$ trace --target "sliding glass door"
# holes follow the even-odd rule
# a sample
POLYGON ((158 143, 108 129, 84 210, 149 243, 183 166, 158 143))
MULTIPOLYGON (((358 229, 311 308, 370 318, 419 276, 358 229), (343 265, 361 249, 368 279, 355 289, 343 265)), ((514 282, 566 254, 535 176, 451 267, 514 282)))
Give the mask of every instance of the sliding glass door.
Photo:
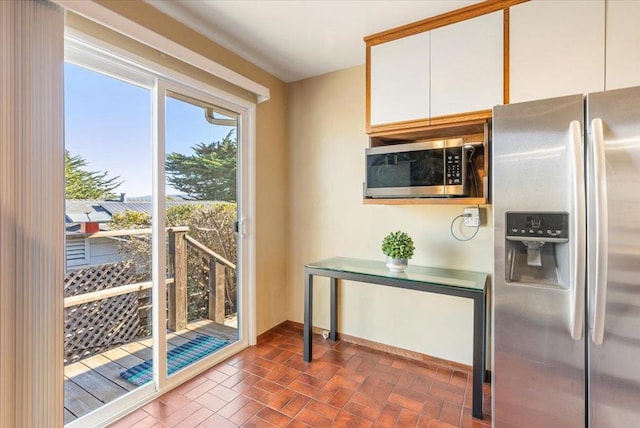
POLYGON ((138 389, 143 383, 132 382, 127 371, 145 364, 152 369, 151 300, 156 291, 151 280, 153 265, 151 250, 152 139, 152 88, 143 83, 133 84, 122 79, 67 62, 65 66, 65 236, 64 323, 65 423, 71 423, 138 389))
POLYGON ((187 85, 169 76, 155 73, 71 39, 67 43, 66 118, 67 163, 67 220, 65 298, 65 399, 65 423, 71 426, 93 426, 112 420, 145 401, 168 390, 249 345, 250 237, 246 232, 250 198, 249 141, 252 106, 193 83, 187 85))
POLYGON ((172 85, 172 90, 166 90, 164 96, 165 116, 165 205, 167 226, 167 294, 166 371, 169 376, 231 344, 239 339, 237 320, 239 313, 237 281, 238 277, 237 236, 234 229, 238 216, 238 114, 224 109, 205 99, 205 94, 186 95, 187 89, 172 85))

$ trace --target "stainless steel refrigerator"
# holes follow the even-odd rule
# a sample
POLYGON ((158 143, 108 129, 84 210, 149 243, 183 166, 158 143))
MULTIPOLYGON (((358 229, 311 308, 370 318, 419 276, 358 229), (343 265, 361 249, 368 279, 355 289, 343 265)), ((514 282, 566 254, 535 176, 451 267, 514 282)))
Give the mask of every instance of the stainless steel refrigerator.
POLYGON ((492 294, 493 354, 492 375, 493 421, 495 427, 640 427, 640 87, 494 107, 492 154, 492 187, 495 257, 492 294))

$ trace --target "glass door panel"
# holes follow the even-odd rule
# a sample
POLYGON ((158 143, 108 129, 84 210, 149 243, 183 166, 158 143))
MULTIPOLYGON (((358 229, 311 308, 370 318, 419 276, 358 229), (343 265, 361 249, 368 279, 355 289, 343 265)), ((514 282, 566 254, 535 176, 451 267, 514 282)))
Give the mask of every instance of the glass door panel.
POLYGON ((152 371, 151 302, 152 293, 151 276, 151 168, 151 90, 69 63, 65 63, 65 143, 66 223, 64 299, 64 323, 65 423, 70 423, 137 389, 148 382, 152 371))
POLYGON ((175 372, 211 355, 238 340, 238 274, 237 241, 234 226, 237 220, 238 122, 236 114, 213 105, 175 92, 168 92, 165 101, 165 151, 167 251, 167 375, 171 377, 175 372))

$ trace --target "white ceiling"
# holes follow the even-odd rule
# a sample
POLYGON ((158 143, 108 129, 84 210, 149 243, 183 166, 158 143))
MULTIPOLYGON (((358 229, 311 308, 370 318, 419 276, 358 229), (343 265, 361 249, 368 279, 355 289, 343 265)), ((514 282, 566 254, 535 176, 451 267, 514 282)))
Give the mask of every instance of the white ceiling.
POLYGON ((363 37, 469 5, 479 1, 438 0, 221 0, 179 1, 157 0, 145 0, 154 7, 182 22, 196 31, 239 55, 286 82, 292 82, 365 63, 365 46, 363 37))

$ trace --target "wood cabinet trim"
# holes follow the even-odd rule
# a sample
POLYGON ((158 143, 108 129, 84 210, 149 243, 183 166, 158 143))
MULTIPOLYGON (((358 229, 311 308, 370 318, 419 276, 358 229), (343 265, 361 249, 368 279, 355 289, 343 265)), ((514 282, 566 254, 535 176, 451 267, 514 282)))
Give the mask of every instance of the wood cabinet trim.
POLYGON ((444 128, 456 124, 469 124, 480 123, 492 117, 492 109, 478 111, 428 118, 417 120, 405 121, 367 127, 367 133, 371 136, 383 136, 422 130, 434 130, 438 128, 444 128))
POLYGON ((509 104, 510 76, 510 38, 509 34, 510 30, 510 11, 508 8, 503 11, 504 15, 503 30, 503 86, 503 104, 509 104))
MULTIPOLYGON (((374 132, 369 135, 372 144, 376 141, 384 143, 386 142, 414 140, 423 139, 438 138, 457 137, 465 135, 470 135, 482 133, 487 119, 483 119, 454 123, 456 124, 445 124, 432 126, 428 125, 408 129, 404 128, 394 132, 374 132)), ((370 145, 381 145, 376 143, 370 145)))
POLYGON ((366 132, 368 135, 371 131, 371 46, 367 45, 366 48, 366 75, 365 77, 366 83, 365 94, 366 92, 365 101, 365 108, 366 132))
POLYGON ((490 119, 492 116, 492 109, 488 109, 486 110, 482 110, 470 112, 434 117, 430 118, 430 123, 433 127, 433 125, 438 125, 453 124, 463 122, 479 120, 490 119))
POLYGON ((368 205, 487 205, 488 203, 487 199, 482 197, 473 197, 469 198, 465 197, 459 198, 448 198, 445 197, 441 198, 401 198, 393 199, 371 198, 363 198, 363 204, 368 205))
POLYGON ((367 47, 387 42, 431 30, 437 28, 508 8, 515 5, 528 1, 529 0, 488 0, 486 1, 429 18, 409 24, 368 36, 364 37, 367 47))
POLYGON ((429 127, 430 123, 429 117, 424 119, 405 121, 389 123, 388 124, 368 126, 368 135, 377 135, 389 133, 394 133, 394 131, 403 131, 412 129, 417 128, 422 128, 429 127))

